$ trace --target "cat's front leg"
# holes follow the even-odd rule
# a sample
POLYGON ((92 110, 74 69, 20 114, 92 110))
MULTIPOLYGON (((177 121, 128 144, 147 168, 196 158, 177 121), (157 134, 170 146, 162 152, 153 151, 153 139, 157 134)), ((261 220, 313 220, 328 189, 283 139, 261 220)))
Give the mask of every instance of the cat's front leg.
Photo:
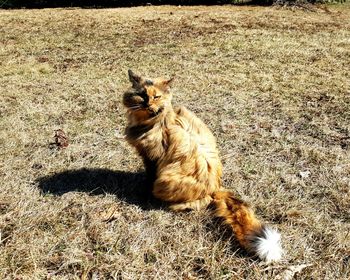
POLYGON ((147 188, 150 192, 152 191, 154 182, 156 179, 157 164, 156 161, 153 161, 146 157, 143 157, 143 161, 146 173, 146 180, 147 188))

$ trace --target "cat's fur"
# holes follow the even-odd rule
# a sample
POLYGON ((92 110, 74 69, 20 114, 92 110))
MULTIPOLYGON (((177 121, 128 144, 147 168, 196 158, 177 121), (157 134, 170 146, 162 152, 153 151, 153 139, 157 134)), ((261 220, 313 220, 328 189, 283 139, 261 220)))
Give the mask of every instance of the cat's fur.
POLYGON ((123 103, 127 109, 128 123, 126 130, 126 139, 137 151, 143 160, 148 177, 153 187, 152 192, 155 197, 169 203, 171 209, 175 211, 190 209, 200 209, 212 204, 215 210, 215 215, 223 219, 232 229, 236 238, 242 247, 268 261, 275 261, 281 259, 280 234, 268 228, 259 221, 246 203, 237 198, 231 191, 225 190, 222 186, 222 165, 220 160, 215 138, 206 125, 191 112, 184 107, 173 108, 171 103, 172 97, 170 90, 171 81, 158 78, 154 80, 145 79, 135 74, 129 69, 129 78, 133 86, 123 94, 123 103))

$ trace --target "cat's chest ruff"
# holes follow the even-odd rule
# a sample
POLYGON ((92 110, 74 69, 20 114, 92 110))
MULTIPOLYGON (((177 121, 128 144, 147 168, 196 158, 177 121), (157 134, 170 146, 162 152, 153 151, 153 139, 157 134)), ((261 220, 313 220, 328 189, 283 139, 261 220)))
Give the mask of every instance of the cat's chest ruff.
POLYGON ((149 146, 149 145, 153 146, 161 143, 162 139, 162 129, 157 123, 154 127, 145 132, 140 135, 139 141, 145 145, 145 146, 149 146))
POLYGON ((163 131, 164 129, 160 124, 156 124, 151 127, 147 126, 148 127, 137 126, 139 127, 132 127, 128 129, 127 133, 129 142, 137 148, 139 154, 151 160, 157 160, 164 155, 167 146, 163 131))
POLYGON ((159 134, 161 134, 161 127, 157 124, 156 124, 152 126, 137 126, 129 127, 127 130, 127 134, 128 138, 134 141, 143 142, 151 141, 158 137, 159 134))

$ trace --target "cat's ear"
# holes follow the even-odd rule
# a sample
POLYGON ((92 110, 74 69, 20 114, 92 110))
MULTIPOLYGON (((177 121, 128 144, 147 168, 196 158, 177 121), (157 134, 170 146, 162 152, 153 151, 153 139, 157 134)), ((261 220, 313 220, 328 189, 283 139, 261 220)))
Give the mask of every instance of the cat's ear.
POLYGON ((140 85, 141 81, 142 78, 134 73, 133 71, 129 69, 128 72, 130 82, 133 84, 133 87, 138 87, 136 86, 140 85))
POLYGON ((171 87, 171 86, 173 82, 175 77, 173 77, 168 80, 164 80, 163 79, 162 84, 167 87, 171 87))
POLYGON ((156 85, 165 92, 168 92, 170 89, 172 83, 174 79, 175 78, 167 79, 169 80, 160 78, 158 80, 157 78, 156 85))

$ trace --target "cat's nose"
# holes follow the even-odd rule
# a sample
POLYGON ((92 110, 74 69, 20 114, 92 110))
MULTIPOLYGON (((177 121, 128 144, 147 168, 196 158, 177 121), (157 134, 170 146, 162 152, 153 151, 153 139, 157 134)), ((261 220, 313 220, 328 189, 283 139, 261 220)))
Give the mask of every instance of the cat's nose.
POLYGON ((148 110, 153 113, 157 112, 157 108, 155 106, 149 105, 148 110))

